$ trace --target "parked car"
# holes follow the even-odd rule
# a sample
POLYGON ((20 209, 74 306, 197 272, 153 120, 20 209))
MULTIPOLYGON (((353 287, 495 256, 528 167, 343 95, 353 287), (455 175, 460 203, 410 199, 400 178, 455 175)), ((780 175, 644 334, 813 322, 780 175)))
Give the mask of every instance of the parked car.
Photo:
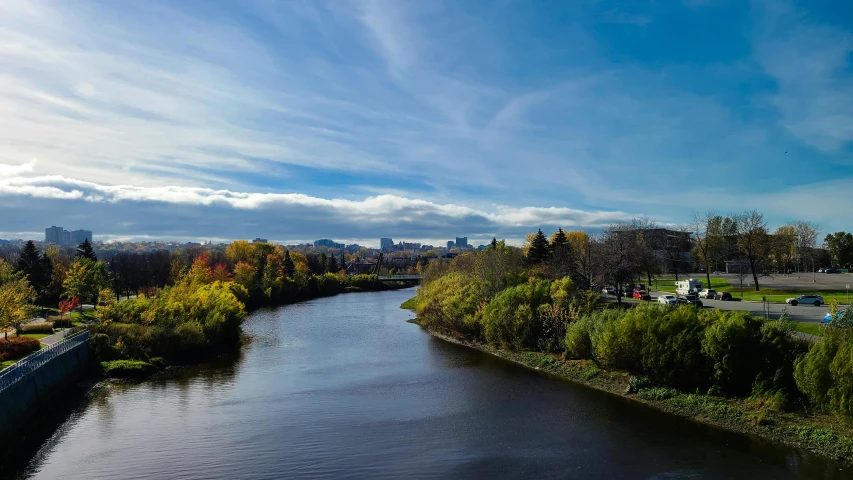
POLYGON ((829 274, 836 274, 841 272, 837 269, 833 268, 828 268, 824 270, 824 273, 829 274))
POLYGON ((712 289, 703 289, 699 294, 699 298, 703 298, 707 299, 709 298, 713 299, 716 295, 716 291, 712 289))
POLYGON ((602 294, 605 295, 616 295, 616 289, 613 287, 607 286, 609 287, 604 287, 602 290, 602 294))
POLYGON ((642 290, 637 290, 635 291, 634 291, 632 296, 634 299, 645 300, 650 300, 651 296, 646 292, 642 290))
POLYGON ((678 304, 689 304, 693 305, 698 308, 703 307, 703 303, 698 299, 697 295, 693 294, 688 294, 688 295, 677 297, 678 304))
POLYGON ((806 304, 812 304, 816 306, 821 306, 824 302, 822 297, 818 295, 802 295, 795 298, 790 298, 786 299, 786 303, 792 306, 796 306, 801 303, 806 304))
POLYGON ((819 268, 821 269, 818 269, 817 273, 824 273, 825 271, 825 269, 823 268, 819 268))
POLYGON ((714 300, 728 301, 732 300, 732 296, 731 293, 727 292, 717 292, 713 298, 714 300))
POLYGON ((658 298, 658 303, 664 304, 667 305, 675 305, 679 302, 677 302, 677 298, 673 295, 660 295, 658 298))
MULTIPOLYGON (((828 323, 832 321, 832 316, 831 312, 828 312, 823 319, 822 323, 828 323)), ((836 312, 836 319, 841 319, 842 315, 842 312, 836 312)))

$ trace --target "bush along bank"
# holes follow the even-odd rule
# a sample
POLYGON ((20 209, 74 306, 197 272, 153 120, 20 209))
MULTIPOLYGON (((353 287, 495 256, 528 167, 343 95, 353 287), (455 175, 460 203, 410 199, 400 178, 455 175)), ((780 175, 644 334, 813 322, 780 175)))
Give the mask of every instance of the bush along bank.
POLYGON ((402 288, 402 284, 385 285, 372 275, 347 276, 341 273, 313 274, 304 269, 288 273, 276 253, 267 255, 263 275, 257 275, 258 270, 248 263, 238 264, 233 273, 218 271, 224 267, 212 265, 207 256, 203 254, 195 259, 191 267, 180 275, 174 285, 146 291, 136 298, 110 303, 97 309, 95 323, 89 327, 93 335, 91 341, 94 357, 102 375, 110 377, 141 378, 170 365, 197 363, 221 352, 238 348, 241 337, 241 324, 249 310, 266 306, 275 306, 308 299, 348 292, 402 288))
POLYGON ((441 272, 428 272, 415 300, 419 324, 438 336, 495 354, 512 361, 639 401, 681 416, 805 448, 847 463, 853 463, 853 330, 853 309, 844 313, 818 343, 810 344, 793 335, 793 323, 787 320, 765 321, 743 312, 727 312, 698 309, 688 305, 677 308, 661 305, 645 305, 627 309, 605 308, 596 302, 595 296, 575 289, 571 278, 549 278, 546 272, 522 263, 510 268, 495 268, 497 253, 486 250, 466 259, 458 258, 441 272), (480 262, 479 255, 490 256, 491 262, 480 262))

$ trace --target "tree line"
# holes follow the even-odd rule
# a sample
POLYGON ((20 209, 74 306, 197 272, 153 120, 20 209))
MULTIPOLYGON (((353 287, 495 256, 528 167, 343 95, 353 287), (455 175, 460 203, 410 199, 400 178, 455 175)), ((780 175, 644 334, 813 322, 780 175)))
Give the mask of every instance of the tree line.
MULTIPOLYGON (((596 237, 560 229, 549 238, 539 229, 522 249, 494 239, 484 251, 463 253, 449 262, 433 262, 426 267, 415 301, 419 324, 434 331, 508 350, 535 351, 561 355, 566 360, 579 359, 604 368, 626 371, 635 376, 633 390, 658 388, 655 392, 672 396, 683 392, 749 398, 771 411, 796 410, 831 412, 849 420, 853 414, 853 307, 838 313, 837 304, 830 305, 833 318, 819 343, 810 343, 793 335, 793 323, 784 318, 774 322, 754 317, 748 312, 698 309, 689 305, 676 308, 655 304, 628 307, 601 303, 595 292, 580 287, 582 281, 631 281, 649 265, 643 263, 642 249, 650 247, 642 233, 649 224, 646 220, 611 226, 596 237)), ((745 243, 757 239, 763 240, 761 216, 752 211, 740 216, 723 218, 721 222, 731 222, 734 247, 742 258, 755 252, 759 245, 745 243)), ((666 252, 659 252, 659 259, 668 260, 666 252)))
POLYGON ((560 229, 548 238, 541 230, 529 235, 524 248, 525 261, 530 265, 541 265, 570 277, 579 288, 608 285, 615 287, 620 298, 625 286, 645 278, 648 283, 664 272, 674 274, 676 278, 698 267, 705 271, 709 286, 712 271, 725 270, 725 261, 733 261, 737 273, 752 277, 754 289, 759 290, 760 277, 771 272, 785 273, 797 269, 809 271, 827 263, 843 266, 848 250, 853 248, 853 237, 843 233, 828 235, 824 243, 832 259, 827 257, 827 252, 817 248, 818 226, 808 221, 796 221, 771 231, 762 213, 755 210, 725 216, 714 213, 694 214, 689 222, 676 225, 661 225, 647 218, 636 218, 628 222, 609 225, 597 235, 589 235, 582 231, 567 232, 560 229))

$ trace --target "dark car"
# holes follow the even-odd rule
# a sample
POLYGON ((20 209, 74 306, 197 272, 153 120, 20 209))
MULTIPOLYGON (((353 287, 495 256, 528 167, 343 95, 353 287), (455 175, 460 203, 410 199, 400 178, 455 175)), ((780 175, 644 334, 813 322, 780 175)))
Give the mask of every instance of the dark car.
POLYGON ((680 296, 677 300, 678 304, 688 304, 693 305, 698 308, 702 308, 703 304, 695 294, 689 294, 685 296, 680 296))
POLYGON ((635 292, 634 290, 632 297, 635 299, 646 300, 650 300, 651 296, 646 292, 642 290, 636 290, 635 292))
POLYGON ((718 300, 724 301, 728 301, 732 300, 732 295, 728 292, 717 292, 713 299, 718 300))
POLYGON ((835 274, 840 273, 838 269, 832 268, 828 268, 824 270, 824 273, 829 274, 835 274))
POLYGON ((605 295, 616 295, 616 293, 617 293, 615 288, 610 286, 609 286, 602 288, 602 294, 605 295))

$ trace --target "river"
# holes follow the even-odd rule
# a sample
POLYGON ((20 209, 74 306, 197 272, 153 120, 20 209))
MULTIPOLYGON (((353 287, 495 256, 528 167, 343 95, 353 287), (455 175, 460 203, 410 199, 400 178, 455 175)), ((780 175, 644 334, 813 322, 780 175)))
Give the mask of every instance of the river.
POLYGON ((413 315, 398 306, 414 293, 413 289, 390 292, 347 294, 251 314, 243 326, 249 340, 239 354, 210 365, 186 369, 130 386, 96 388, 85 396, 17 466, 6 463, 5 476, 31 479, 167 479, 390 478, 612 478, 661 479, 686 478, 853 478, 839 464, 777 445, 726 432, 668 415, 620 398, 539 374, 483 353, 435 339, 407 320, 413 315))

